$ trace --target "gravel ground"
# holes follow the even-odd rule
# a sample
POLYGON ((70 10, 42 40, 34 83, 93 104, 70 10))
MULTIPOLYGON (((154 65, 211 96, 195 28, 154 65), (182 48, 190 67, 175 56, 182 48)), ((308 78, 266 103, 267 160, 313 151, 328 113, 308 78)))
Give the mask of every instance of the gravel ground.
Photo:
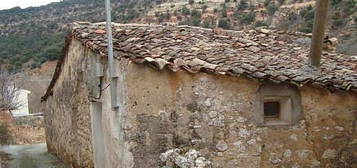
POLYGON ((68 166, 67 166, 61 162, 55 157, 47 152, 47 149, 46 144, 36 144, 32 145, 18 145, 0 146, 0 156, 6 161, 2 161, 3 163, 1 167, 0 165, 0 168, 68 168, 68 166))

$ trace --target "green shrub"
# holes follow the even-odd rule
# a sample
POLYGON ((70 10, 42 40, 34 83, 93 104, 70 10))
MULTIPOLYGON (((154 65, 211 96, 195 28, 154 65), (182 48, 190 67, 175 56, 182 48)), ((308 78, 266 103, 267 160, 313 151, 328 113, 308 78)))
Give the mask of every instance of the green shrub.
POLYGON ((310 21, 314 19, 314 8, 311 6, 308 7, 304 9, 300 12, 300 16, 304 18, 305 21, 310 21))
POLYGON ((237 7, 238 10, 244 10, 248 8, 249 7, 247 2, 243 0, 241 1, 240 1, 239 5, 237 7))
POLYGON ((191 13, 192 18, 193 17, 197 17, 201 18, 202 15, 200 11, 196 10, 192 10, 191 13))
POLYGON ((331 0, 331 2, 330 2, 332 6, 336 6, 337 5, 341 2, 343 1, 341 0, 331 0))
POLYGON ((159 12, 158 11, 158 15, 154 14, 157 16, 158 20, 160 23, 164 21, 165 17, 165 15, 163 13, 159 12))
POLYGON ((313 27, 313 20, 309 21, 307 21, 306 24, 302 25, 304 26, 300 28, 300 31, 303 32, 308 33, 312 33, 313 27))
POLYGON ((196 26, 200 26, 201 20, 201 18, 199 17, 191 17, 189 25, 196 26))
POLYGON ((332 16, 332 24, 337 27, 342 26, 345 22, 345 20, 342 16, 340 12, 335 12, 332 16))
POLYGON ((218 23, 218 27, 226 29, 230 28, 230 23, 228 19, 220 19, 218 23))
POLYGON ((191 5, 195 3, 195 1, 193 0, 189 0, 189 4, 191 5))
POLYGON ((244 14, 240 15, 239 20, 240 18, 241 23, 245 24, 249 24, 255 21, 256 16, 254 12, 250 12, 252 13, 244 14))
POLYGON ((126 16, 127 18, 125 19, 129 21, 137 18, 141 15, 140 14, 137 10, 133 9, 129 9, 126 16))
POLYGON ((357 6, 357 1, 355 0, 349 0, 347 1, 345 6, 346 6, 344 13, 348 15, 352 15, 356 10, 357 6))
POLYGON ((292 12, 288 14, 288 20, 290 21, 294 21, 298 19, 298 15, 296 13, 292 12))
POLYGON ((334 26, 338 27, 343 25, 345 21, 343 20, 345 19, 335 19, 337 20, 333 20, 332 23, 334 26))
POLYGON ((313 29, 314 12, 314 8, 311 6, 308 7, 304 9, 300 12, 300 16, 304 18, 305 23, 300 29, 300 31, 307 33, 311 33, 313 29))
POLYGON ((227 9, 225 5, 222 5, 222 9, 221 14, 222 12, 222 17, 227 17, 227 9))
POLYGON ((190 13, 190 11, 185 5, 182 9, 182 14, 185 15, 189 15, 190 13))
POLYGON ((213 28, 214 27, 212 22, 208 20, 204 20, 203 23, 203 27, 206 28, 213 28))
POLYGON ((275 13, 278 9, 278 7, 274 4, 272 3, 267 6, 267 10, 269 15, 274 15, 275 13))
POLYGON ((268 7, 267 6, 271 3, 271 0, 265 0, 264 2, 264 6, 268 7))
POLYGON ((186 17, 183 21, 179 22, 179 25, 185 25, 196 26, 200 26, 201 20, 201 18, 196 16, 192 16, 190 17, 186 17))
POLYGON ((202 11, 204 12, 208 7, 209 6, 205 5, 202 7, 202 11))

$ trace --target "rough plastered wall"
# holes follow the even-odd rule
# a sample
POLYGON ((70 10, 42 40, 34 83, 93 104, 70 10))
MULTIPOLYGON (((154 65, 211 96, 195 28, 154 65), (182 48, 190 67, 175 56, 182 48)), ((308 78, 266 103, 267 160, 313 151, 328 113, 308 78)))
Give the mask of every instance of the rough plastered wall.
MULTIPOLYGON (((261 83, 242 77, 232 77, 212 75, 203 73, 193 74, 182 72, 157 71, 146 65, 134 64, 128 64, 127 71, 121 72, 125 78, 119 85, 124 85, 127 95, 122 102, 123 111, 124 119, 123 123, 125 146, 119 149, 119 138, 116 138, 117 144, 107 146, 111 151, 108 155, 115 157, 106 164, 124 164, 128 167, 142 168, 146 167, 150 168, 176 165, 183 167, 186 161, 193 162, 197 165, 210 165, 215 168, 278 167, 351 167, 356 166, 357 149, 356 125, 357 96, 346 93, 330 93, 326 90, 307 87, 300 88, 304 119, 292 126, 269 127, 257 126, 254 121, 253 109, 256 93, 261 83), (196 160, 191 157, 197 158, 197 156, 203 156, 196 160), (119 156, 122 151, 125 156, 119 156), (121 159, 123 163, 116 161, 121 159)), ((106 134, 106 139, 113 139, 110 134, 106 134)), ((108 126, 107 131, 115 132, 108 126)))
POLYGON ((91 139, 90 106, 89 97, 92 83, 96 81, 93 75, 94 60, 95 56, 81 45, 78 41, 73 40, 69 47, 68 54, 63 65, 62 72, 53 90, 53 95, 48 98, 44 103, 44 109, 46 129, 46 137, 48 150, 73 167, 77 168, 86 167, 93 167, 93 159, 91 139))

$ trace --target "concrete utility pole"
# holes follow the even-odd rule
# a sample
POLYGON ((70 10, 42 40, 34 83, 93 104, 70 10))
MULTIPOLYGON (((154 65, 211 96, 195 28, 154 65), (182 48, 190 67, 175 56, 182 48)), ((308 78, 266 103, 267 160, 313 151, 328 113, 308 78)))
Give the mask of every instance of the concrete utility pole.
POLYGON ((106 29, 108 41, 108 66, 111 79, 110 83, 111 101, 112 108, 116 108, 118 107, 117 96, 117 87, 116 89, 117 84, 117 80, 118 78, 116 72, 116 68, 114 65, 113 46, 112 33, 112 29, 111 24, 112 26, 111 17, 111 9, 110 0, 105 0, 106 16, 106 29))
POLYGON ((310 50, 310 64, 315 67, 320 67, 320 63, 322 52, 323 44, 323 40, 325 31, 325 27, 327 19, 327 15, 329 4, 329 0, 317 0, 314 19, 313 33, 312 38, 310 50))

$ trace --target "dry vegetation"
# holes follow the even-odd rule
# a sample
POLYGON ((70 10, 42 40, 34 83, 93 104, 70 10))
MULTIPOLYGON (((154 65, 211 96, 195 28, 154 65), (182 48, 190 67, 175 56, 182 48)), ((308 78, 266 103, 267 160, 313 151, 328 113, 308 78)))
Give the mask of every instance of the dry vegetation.
POLYGON ((8 125, 4 123, 0 122, 0 145, 2 145, 11 143, 12 138, 9 131, 8 125))
POLYGON ((45 141, 45 133, 43 121, 43 118, 35 117, 27 117, 19 118, 15 120, 8 114, 10 113, 2 112, 1 111, 0 118, 0 144, 6 145, 7 144, 14 144, 18 145, 27 144, 31 144, 44 143, 45 141))

